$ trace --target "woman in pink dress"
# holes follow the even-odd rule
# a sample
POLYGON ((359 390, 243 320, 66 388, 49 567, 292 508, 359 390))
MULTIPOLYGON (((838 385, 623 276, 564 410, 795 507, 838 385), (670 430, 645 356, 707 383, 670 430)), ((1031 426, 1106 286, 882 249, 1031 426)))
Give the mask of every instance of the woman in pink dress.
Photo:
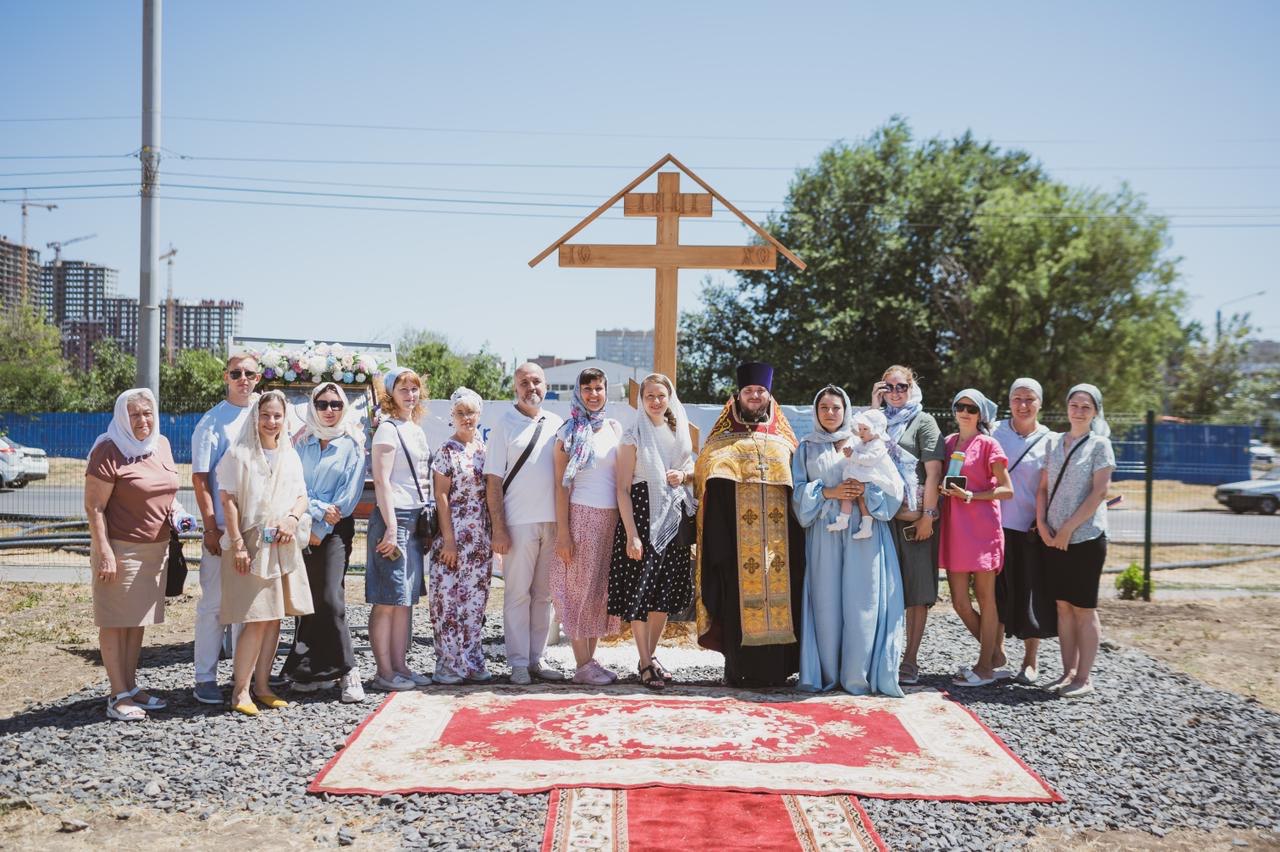
POLYGON ((948 436, 944 444, 947 457, 964 456, 959 472, 964 478, 963 485, 950 479, 953 469, 949 467, 940 492, 946 499, 943 507, 940 540, 939 565, 946 570, 954 610, 981 645, 976 665, 962 669, 953 682, 957 687, 987 686, 1010 673, 996 670, 994 661, 998 655, 999 620, 995 595, 995 580, 1004 563, 1004 542, 999 501, 1012 498, 1014 492, 1008 472, 1008 459, 998 442, 989 434, 998 408, 977 389, 968 388, 955 395, 952 405, 959 432, 948 436), (977 597, 978 611, 973 609, 969 594, 971 576, 977 597))

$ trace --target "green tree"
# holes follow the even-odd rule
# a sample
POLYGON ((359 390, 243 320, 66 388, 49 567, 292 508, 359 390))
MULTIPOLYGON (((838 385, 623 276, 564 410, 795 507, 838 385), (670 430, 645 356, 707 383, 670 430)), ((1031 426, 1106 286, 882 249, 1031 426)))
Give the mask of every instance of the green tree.
POLYGON ((59 330, 44 322, 42 317, 31 307, 24 306, 0 312, 0 412, 31 413, 63 410, 71 392, 70 374, 62 354, 59 330))
POLYGON ((78 394, 73 406, 76 410, 90 412, 109 412, 113 410, 116 398, 119 394, 136 386, 137 374, 136 357, 122 351, 114 340, 104 338, 93 345, 93 365, 86 376, 78 384, 78 394))
POLYGON ((166 413, 203 412, 225 398, 226 388, 223 379, 225 361, 220 355, 204 350, 184 350, 177 353, 174 364, 160 363, 160 389, 161 405, 166 413))
POLYGON ((804 273, 782 260, 776 270, 738 273, 735 283, 706 288, 703 311, 682 318, 682 397, 691 401, 719 400, 732 380, 734 363, 749 357, 775 364, 775 397, 804 402, 825 382, 843 383, 855 400, 867 400, 872 383, 890 363, 906 363, 921 373, 927 404, 944 406, 956 389, 975 385, 997 399, 1017 375, 1036 375, 1054 400, 1075 381, 1091 381, 1103 388, 1109 409, 1139 408, 1160 401, 1166 356, 1182 337, 1177 315, 1185 297, 1176 286, 1176 260, 1166 256, 1166 223, 1147 212, 1141 199, 1125 188, 1113 194, 1071 188, 1051 180, 1026 152, 1001 150, 971 137, 914 143, 905 120, 893 119, 863 144, 831 146, 793 179, 783 210, 765 226, 809 264, 804 273))
POLYGON ((433 399, 446 399, 460 386, 470 387, 484 399, 500 399, 509 395, 511 383, 498 356, 483 347, 475 354, 458 354, 444 336, 435 332, 420 330, 407 330, 396 347, 398 363, 426 376, 429 397, 433 399))
POLYGON ((1248 401, 1255 395, 1245 386, 1246 378, 1240 370, 1247 356, 1251 327, 1246 316, 1234 315, 1221 335, 1210 341, 1199 323, 1193 323, 1186 328, 1186 345, 1176 352, 1171 367, 1172 380, 1167 412, 1180 417, 1212 419, 1230 409, 1232 418, 1246 417, 1249 422, 1262 414, 1266 407, 1264 403, 1255 411, 1248 411, 1248 401))

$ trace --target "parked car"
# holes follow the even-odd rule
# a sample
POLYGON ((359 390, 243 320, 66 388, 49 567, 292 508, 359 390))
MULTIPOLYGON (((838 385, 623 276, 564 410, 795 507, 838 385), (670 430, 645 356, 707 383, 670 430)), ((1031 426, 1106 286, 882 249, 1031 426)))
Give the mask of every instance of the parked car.
POLYGON ((25 481, 23 477, 25 463, 21 452, 5 438, 0 438, 0 487, 12 488, 21 486, 25 481))
POLYGON ((1232 512, 1241 513, 1251 510, 1255 510, 1263 514, 1275 514, 1280 507, 1280 468, 1274 468, 1256 479, 1230 483, 1218 486, 1214 494, 1216 501, 1229 508, 1232 512))
POLYGON ((1257 463, 1270 464, 1275 462, 1278 454, 1275 448, 1257 439, 1251 439, 1249 449, 1251 460, 1257 463))
POLYGON ((42 449, 23 445, 10 441, 13 446, 20 451, 23 461, 23 483, 46 479, 49 474, 49 463, 46 451, 42 449))

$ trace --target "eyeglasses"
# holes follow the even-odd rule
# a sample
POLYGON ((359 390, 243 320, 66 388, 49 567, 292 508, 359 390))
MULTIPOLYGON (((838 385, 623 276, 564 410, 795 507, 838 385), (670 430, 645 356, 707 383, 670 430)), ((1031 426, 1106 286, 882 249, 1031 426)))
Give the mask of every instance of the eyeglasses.
POLYGON ((335 411, 341 411, 344 407, 344 403, 339 400, 317 400, 314 404, 316 409, 319 411, 326 411, 331 409, 335 411))
POLYGON ((251 380, 258 378, 259 373, 254 371, 237 369, 233 369, 227 372, 231 380, 240 380, 242 377, 251 380))
POLYGON ((906 393, 910 391, 911 386, 910 384, 900 383, 894 384, 886 383, 885 388, 886 392, 906 393))
POLYGON ((953 404, 953 410, 957 413, 964 413, 972 415, 976 415, 980 414, 980 409, 976 404, 960 403, 953 404))

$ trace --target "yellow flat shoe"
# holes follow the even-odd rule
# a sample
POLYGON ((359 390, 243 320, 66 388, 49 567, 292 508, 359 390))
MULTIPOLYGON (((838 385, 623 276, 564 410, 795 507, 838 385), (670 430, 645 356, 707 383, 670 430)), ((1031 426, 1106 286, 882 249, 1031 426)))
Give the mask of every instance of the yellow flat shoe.
POLYGON ((232 704, 230 708, 233 711, 247 716, 254 717, 258 716, 260 712, 255 704, 250 703, 232 704))
POLYGON ((265 707, 271 709, 281 709, 289 707, 289 702, 272 693, 267 693, 260 695, 254 695, 254 700, 265 707))

